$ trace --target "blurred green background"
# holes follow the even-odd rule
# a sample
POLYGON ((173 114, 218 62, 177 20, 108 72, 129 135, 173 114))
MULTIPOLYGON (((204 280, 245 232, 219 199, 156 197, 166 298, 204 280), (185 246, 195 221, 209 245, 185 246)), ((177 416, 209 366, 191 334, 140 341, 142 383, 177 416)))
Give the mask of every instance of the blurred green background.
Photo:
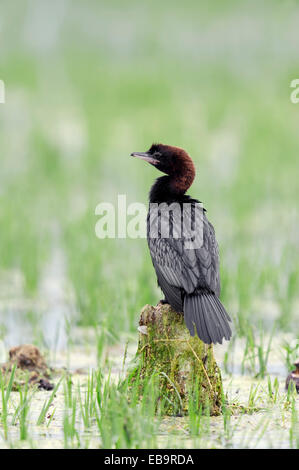
POLYGON ((145 240, 100 240, 95 236, 96 206, 101 201, 116 202, 118 194, 126 194, 128 202, 146 202, 149 188, 157 174, 154 169, 129 157, 131 151, 146 150, 153 141, 180 146, 188 151, 196 163, 197 177, 189 193, 202 200, 215 227, 221 253, 222 299, 233 318, 236 335, 245 335, 249 328, 270 330, 274 322, 280 330, 298 332, 299 253, 298 246, 298 189, 299 105, 290 103, 291 81, 299 76, 299 3, 294 1, 226 1, 145 2, 135 1, 23 0, 16 2, 2 1, 0 19, 0 77, 6 85, 6 103, 0 105, 0 228, 0 335, 7 344, 38 340, 51 347, 64 342, 58 327, 62 320, 67 327, 78 325, 103 327, 117 340, 121 334, 135 331, 141 307, 147 303, 155 303, 161 298, 145 240))

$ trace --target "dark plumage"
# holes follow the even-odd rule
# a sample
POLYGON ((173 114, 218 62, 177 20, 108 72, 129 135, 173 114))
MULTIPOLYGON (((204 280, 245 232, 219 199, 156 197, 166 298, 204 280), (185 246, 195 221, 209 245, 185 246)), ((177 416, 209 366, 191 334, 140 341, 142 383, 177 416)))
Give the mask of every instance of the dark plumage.
POLYGON ((169 303, 177 312, 183 312, 186 324, 192 336, 197 332, 198 337, 207 344, 216 343, 222 343, 223 338, 229 340, 231 336, 231 330, 229 324, 230 318, 219 299, 220 292, 219 259, 218 247, 213 226, 209 222, 199 201, 190 197, 185 194, 195 178, 195 168, 192 160, 188 154, 182 149, 161 144, 154 144, 147 152, 135 152, 131 154, 148 162, 167 175, 158 178, 152 187, 149 194, 150 205, 147 220, 147 239, 154 268, 156 272, 158 283, 165 296, 165 302, 169 303))

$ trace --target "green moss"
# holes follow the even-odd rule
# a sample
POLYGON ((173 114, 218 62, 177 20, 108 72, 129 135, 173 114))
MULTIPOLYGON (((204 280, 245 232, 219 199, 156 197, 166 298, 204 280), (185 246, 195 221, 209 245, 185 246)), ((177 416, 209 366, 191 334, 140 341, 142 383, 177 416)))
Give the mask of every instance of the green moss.
POLYGON ((192 409, 208 410, 211 415, 220 415, 222 386, 220 371, 215 361, 213 353, 213 347, 205 345, 197 336, 191 337, 185 325, 183 316, 173 311, 169 305, 163 305, 159 304, 156 308, 147 304, 142 310, 139 323, 141 327, 137 352, 135 360, 135 366, 128 376, 129 385, 131 389, 138 383, 139 395, 143 395, 144 389, 150 378, 154 377, 159 390, 158 402, 163 404, 163 413, 168 415, 179 414, 188 414, 190 401, 192 401, 192 409))

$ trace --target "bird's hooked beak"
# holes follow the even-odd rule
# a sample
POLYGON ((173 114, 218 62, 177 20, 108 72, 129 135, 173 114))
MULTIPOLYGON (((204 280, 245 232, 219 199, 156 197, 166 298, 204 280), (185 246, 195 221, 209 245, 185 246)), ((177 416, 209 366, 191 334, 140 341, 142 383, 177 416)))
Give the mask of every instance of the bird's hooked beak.
POLYGON ((151 164, 155 165, 159 163, 159 160, 156 159, 152 157, 152 155, 148 152, 134 152, 130 154, 132 155, 131 156, 139 158, 146 161, 151 164))

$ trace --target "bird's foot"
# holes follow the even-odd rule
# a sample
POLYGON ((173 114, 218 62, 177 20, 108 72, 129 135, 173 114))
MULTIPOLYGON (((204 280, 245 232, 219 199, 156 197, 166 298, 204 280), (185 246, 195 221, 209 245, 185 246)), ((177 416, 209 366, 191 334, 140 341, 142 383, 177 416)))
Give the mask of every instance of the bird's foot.
POLYGON ((169 302, 165 299, 161 299, 159 302, 159 304, 166 305, 164 304, 169 304, 169 302))

